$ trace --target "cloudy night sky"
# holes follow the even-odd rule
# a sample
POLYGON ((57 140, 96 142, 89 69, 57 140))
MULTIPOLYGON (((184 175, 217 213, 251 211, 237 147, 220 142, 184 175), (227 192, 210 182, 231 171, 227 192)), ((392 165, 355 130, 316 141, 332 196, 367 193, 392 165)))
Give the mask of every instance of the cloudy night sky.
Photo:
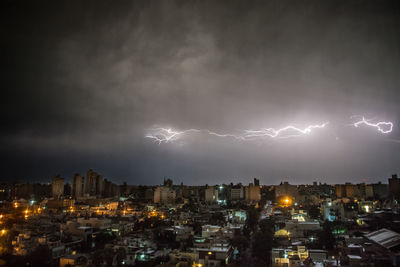
POLYGON ((260 178, 262 184, 276 184, 286 180, 292 183, 310 183, 317 181, 330 183, 386 181, 392 173, 400 173, 400 105, 400 9, 398 1, 120 1, 26 1, 6 0, 1 3, 1 84, 0 181, 18 180, 48 182, 56 173, 68 179, 76 172, 85 173, 90 167, 116 183, 126 181, 130 184, 160 184, 165 176, 185 184, 248 183, 255 177, 260 178), (181 131, 194 128, 227 134, 266 128, 277 129, 292 125, 302 129, 329 121, 325 128, 313 129, 309 134, 286 138, 269 137, 246 140, 211 135, 204 132, 193 132, 181 135, 175 141, 158 143, 147 137, 150 128, 165 127, 181 131), (376 128, 365 124, 354 127, 353 123, 363 116, 373 123, 381 121, 394 123, 392 133, 382 133, 376 128))

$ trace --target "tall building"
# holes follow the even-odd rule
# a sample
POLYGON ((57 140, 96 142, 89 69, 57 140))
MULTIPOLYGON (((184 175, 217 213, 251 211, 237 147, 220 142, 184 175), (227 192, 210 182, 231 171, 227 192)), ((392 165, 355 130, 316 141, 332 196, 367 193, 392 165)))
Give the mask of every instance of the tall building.
POLYGON ((213 186, 211 186, 205 189, 205 201, 208 203, 213 203, 218 201, 218 190, 213 186))
POLYGON ((233 200, 240 200, 244 198, 243 187, 241 184, 237 184, 239 185, 232 186, 230 192, 230 199, 233 200))
POLYGON ((393 177, 388 179, 389 183, 389 192, 391 197, 397 199, 399 199, 400 195, 400 180, 397 175, 398 174, 394 174, 391 176, 393 177))
POLYGON ((361 183, 359 187, 360 187, 360 192, 363 199, 370 199, 374 197, 373 186, 365 183, 361 183))
POLYGON ((120 191, 118 186, 110 181, 109 181, 106 179, 104 179, 103 184, 102 196, 105 197, 119 197, 120 195, 120 191))
POLYGON ((170 179, 169 178, 167 179, 164 178, 164 186, 171 187, 172 187, 173 183, 174 182, 170 179))
POLYGON ((259 202, 261 199, 260 186, 252 185, 254 184, 250 183, 249 186, 246 186, 245 191, 245 197, 246 201, 253 202, 259 202))
POLYGON ((337 198, 341 198, 346 197, 346 194, 345 185, 341 184, 337 184, 336 186, 335 184, 335 189, 337 198))
POLYGON ((72 178, 72 188, 71 192, 73 197, 83 197, 84 193, 84 176, 83 176, 80 174, 76 173, 72 178))
POLYGON ((163 186, 159 186, 155 189, 154 194, 154 203, 175 203, 176 193, 172 188, 163 186))
POLYGON ((104 187, 104 183, 103 179, 101 175, 95 172, 91 169, 87 171, 85 189, 85 194, 87 194, 91 196, 95 196, 100 195, 103 193, 104 187))
POLYGON ((150 201, 154 200, 154 190, 151 188, 147 188, 145 192, 145 194, 144 199, 150 201))
POLYGON ((275 187, 275 197, 277 198, 289 196, 292 198, 296 198, 298 194, 298 191, 297 186, 293 185, 291 185, 287 182, 284 182, 279 185, 275 187))
POLYGON ((260 184, 260 183, 259 179, 255 178, 254 179, 254 184, 255 186, 259 186, 260 184))
POLYGON ((355 184, 349 183, 345 183, 345 187, 346 197, 351 198, 360 198, 362 197, 359 186, 355 184))
POLYGON ((372 184, 373 188, 374 198, 377 199, 383 199, 387 198, 389 193, 388 191, 389 189, 388 184, 384 184, 380 182, 376 184, 372 184))
POLYGON ((62 178, 58 175, 52 179, 52 196, 57 199, 59 199, 62 195, 63 197, 64 191, 64 178, 62 178))

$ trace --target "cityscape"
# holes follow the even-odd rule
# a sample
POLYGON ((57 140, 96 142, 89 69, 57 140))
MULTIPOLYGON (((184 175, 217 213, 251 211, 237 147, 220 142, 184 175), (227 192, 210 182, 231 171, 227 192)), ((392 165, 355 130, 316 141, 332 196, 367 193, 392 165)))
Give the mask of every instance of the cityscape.
POLYGON ((173 183, 172 179, 164 178, 162 184, 153 186, 121 184, 117 185, 90 168, 85 175, 76 174, 69 180, 56 175, 50 183, 4 183, 0 185, 1 209, 1 230, 0 234, 2 261, 9 266, 105 266, 335 266, 399 266, 400 230, 399 200, 400 196, 400 179, 395 173, 388 179, 388 183, 330 184, 316 182, 304 185, 294 185, 284 181, 276 185, 264 185, 256 178, 249 184, 224 184, 191 186, 173 183))
POLYGON ((400 267, 400 0, 87 0, 2 0, 0 4, 1 93, 0 104, 0 267, 329 267, 400 267))

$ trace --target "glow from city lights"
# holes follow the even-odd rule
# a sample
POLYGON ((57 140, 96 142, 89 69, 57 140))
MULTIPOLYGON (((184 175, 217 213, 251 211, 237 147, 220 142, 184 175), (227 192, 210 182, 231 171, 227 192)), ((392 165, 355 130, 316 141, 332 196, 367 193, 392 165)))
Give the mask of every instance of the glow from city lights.
POLYGON ((215 132, 205 129, 190 129, 182 131, 171 129, 173 128, 154 128, 149 130, 145 137, 152 139, 158 144, 165 143, 169 143, 177 140, 181 138, 182 136, 194 133, 201 133, 223 138, 233 138, 239 140, 245 141, 266 138, 285 138, 296 137, 309 134, 315 129, 320 129, 325 127, 329 123, 327 122, 315 125, 310 125, 304 128, 299 128, 292 125, 286 126, 282 128, 278 129, 272 128, 262 128, 258 130, 245 130, 240 134, 226 133, 224 134, 215 132))
POLYGON ((364 124, 368 126, 374 127, 380 132, 384 134, 386 134, 392 132, 393 127, 393 123, 391 122, 385 122, 383 121, 375 123, 368 122, 370 121, 364 118, 366 117, 362 117, 362 120, 358 121, 353 124, 355 127, 359 127, 360 125, 364 124))

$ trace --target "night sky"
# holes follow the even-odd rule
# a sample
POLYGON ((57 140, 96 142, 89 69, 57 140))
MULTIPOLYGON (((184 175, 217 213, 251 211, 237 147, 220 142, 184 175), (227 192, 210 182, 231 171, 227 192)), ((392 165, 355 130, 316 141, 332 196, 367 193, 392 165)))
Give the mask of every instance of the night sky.
POLYGON ((59 174, 69 179, 76 172, 85 173, 90 167, 116 183, 126 181, 130 184, 160 184, 165 176, 185 184, 248 183, 255 177, 260 178, 262 184, 277 184, 284 180, 293 183, 310 183, 317 181, 330 183, 387 181, 389 176, 400 171, 400 105, 400 9, 398 1, 120 1, 6 1, 1 1, 1 84, 0 181, 49 181, 52 176, 59 174), (264 138, 248 141, 225 138, 199 133, 184 135, 173 142, 159 144, 144 136, 155 127, 171 127, 180 131, 193 128, 223 133, 239 132, 247 129, 280 128, 291 124, 301 128, 329 121, 325 128, 313 130, 310 134, 291 138, 264 138), (356 128, 351 124, 363 116, 374 122, 393 121, 393 132, 385 134, 365 125, 356 128))

